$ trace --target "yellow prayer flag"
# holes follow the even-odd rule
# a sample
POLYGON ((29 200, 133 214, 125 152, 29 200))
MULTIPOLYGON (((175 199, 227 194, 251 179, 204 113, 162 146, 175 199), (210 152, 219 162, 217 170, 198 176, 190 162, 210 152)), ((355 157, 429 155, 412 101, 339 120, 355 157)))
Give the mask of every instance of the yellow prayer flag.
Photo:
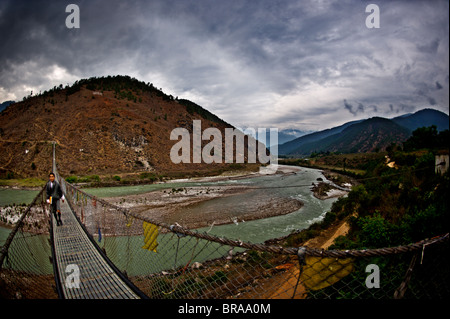
POLYGON ((303 284, 308 288, 312 290, 319 290, 332 285, 351 273, 354 267, 353 262, 353 258, 347 258, 343 259, 335 258, 325 258, 309 256, 306 256, 305 260, 306 262, 300 277, 303 284))
POLYGON ((143 223, 144 235, 144 245, 142 248, 150 251, 157 252, 156 248, 158 247, 157 237, 159 233, 159 227, 155 225, 144 221, 143 223))

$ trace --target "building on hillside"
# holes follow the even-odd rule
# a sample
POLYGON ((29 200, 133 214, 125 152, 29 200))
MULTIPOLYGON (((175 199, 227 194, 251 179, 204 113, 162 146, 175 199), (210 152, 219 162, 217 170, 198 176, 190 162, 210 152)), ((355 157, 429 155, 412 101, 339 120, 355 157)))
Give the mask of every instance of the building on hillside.
POLYGON ((442 175, 448 171, 449 165, 449 154, 439 154, 435 156, 435 173, 438 174, 442 175))

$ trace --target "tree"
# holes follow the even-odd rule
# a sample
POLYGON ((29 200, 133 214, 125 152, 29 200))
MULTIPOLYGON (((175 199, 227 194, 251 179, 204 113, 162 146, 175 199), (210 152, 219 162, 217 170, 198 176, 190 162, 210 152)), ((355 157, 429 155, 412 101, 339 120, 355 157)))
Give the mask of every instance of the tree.
POLYGON ((372 216, 368 216, 360 218, 358 223, 361 228, 361 234, 360 236, 362 245, 366 247, 375 248, 387 247, 391 245, 392 229, 392 225, 386 220, 377 212, 372 216))
POLYGON ((432 148, 436 147, 438 134, 437 127, 436 125, 433 125, 429 127, 422 127, 417 129, 413 131, 412 135, 404 144, 404 151, 411 151, 426 148, 432 148))

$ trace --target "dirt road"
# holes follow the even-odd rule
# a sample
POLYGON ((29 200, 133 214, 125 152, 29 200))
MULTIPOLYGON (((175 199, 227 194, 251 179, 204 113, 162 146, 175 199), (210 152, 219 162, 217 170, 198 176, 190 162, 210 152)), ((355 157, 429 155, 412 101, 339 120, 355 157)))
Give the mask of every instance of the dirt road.
MULTIPOLYGON (((260 297, 263 299, 301 299, 305 298, 306 289, 300 282, 297 284, 299 272, 298 262, 294 259, 288 270, 272 277, 267 281, 262 284, 266 292, 266 294, 260 297)), ((339 236, 347 234, 350 226, 344 221, 323 231, 322 234, 306 242, 304 245, 312 248, 327 249, 333 242, 339 236)))

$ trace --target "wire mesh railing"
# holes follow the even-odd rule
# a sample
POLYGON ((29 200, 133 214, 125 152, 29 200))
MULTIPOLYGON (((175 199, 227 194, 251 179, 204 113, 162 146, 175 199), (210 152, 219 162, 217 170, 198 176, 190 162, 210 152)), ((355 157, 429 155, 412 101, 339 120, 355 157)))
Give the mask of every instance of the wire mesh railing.
POLYGON ((72 202, 76 215, 111 261, 145 294, 151 298, 183 299, 194 298, 250 298, 254 299, 283 298, 348 298, 352 299, 383 298, 431 298, 448 296, 450 288, 447 263, 448 235, 401 247, 366 250, 331 251, 301 247, 287 247, 248 243, 219 237, 174 225, 165 224, 93 196, 66 182, 66 197, 72 202))
POLYGON ((58 297, 55 288, 55 283, 52 262, 52 254, 50 240, 49 208, 45 203, 45 189, 43 188, 36 196, 28 207, 20 214, 18 219, 1 248, 0 259, 0 298, 29 299, 44 299, 48 298, 53 299, 58 297))
MULTIPOLYGON (((125 276, 149 298, 162 299, 289 299, 398 299, 402 298, 421 299, 443 299, 449 296, 448 234, 404 246, 365 250, 324 250, 307 247, 292 247, 250 243, 216 236, 184 228, 178 225, 169 225, 91 195, 57 176, 73 212, 97 246, 115 266, 125 276)), ((21 215, 1 249, 0 262, 0 296, 4 298, 57 298, 52 264, 51 227, 48 208, 45 204, 45 187, 21 215)))

